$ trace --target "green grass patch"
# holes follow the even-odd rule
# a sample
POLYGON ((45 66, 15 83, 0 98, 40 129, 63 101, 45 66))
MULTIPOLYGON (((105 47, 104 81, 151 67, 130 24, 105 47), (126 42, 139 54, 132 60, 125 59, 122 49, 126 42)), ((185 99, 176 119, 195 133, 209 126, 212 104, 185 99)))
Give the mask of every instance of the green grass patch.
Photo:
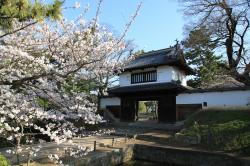
POLYGON ((189 136, 195 136, 199 135, 201 138, 201 146, 202 146, 209 150, 220 150, 232 152, 237 152, 245 154, 250 154, 250 111, 238 111, 234 110, 226 111, 216 111, 201 111, 194 114, 187 119, 185 124, 186 128, 181 131, 182 134, 189 136))

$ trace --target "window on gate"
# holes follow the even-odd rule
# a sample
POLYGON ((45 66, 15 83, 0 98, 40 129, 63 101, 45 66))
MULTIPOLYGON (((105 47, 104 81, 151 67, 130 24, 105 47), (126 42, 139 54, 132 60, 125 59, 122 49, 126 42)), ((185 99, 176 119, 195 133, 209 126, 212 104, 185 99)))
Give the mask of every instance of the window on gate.
POLYGON ((156 82, 157 80, 157 74, 156 70, 152 71, 138 73, 135 73, 131 74, 131 84, 141 83, 148 82, 156 82))

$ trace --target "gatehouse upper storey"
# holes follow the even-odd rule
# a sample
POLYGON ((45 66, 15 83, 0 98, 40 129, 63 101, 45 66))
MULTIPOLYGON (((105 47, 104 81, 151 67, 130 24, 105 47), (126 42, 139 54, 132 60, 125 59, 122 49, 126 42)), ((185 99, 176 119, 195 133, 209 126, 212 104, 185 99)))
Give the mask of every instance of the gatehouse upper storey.
POLYGON ((178 47, 172 47, 168 48, 155 51, 151 51, 140 55, 130 62, 125 66, 123 72, 119 76, 119 87, 128 86, 141 85, 150 84, 165 83, 169 83, 173 82, 178 83, 184 86, 187 86, 186 76, 194 73, 192 69, 187 65, 182 52, 178 47))

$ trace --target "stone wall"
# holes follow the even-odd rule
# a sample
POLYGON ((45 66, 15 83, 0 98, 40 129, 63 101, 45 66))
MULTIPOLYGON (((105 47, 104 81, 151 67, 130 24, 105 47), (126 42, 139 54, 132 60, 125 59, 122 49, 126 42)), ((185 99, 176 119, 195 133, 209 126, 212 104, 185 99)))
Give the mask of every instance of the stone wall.
POLYGON ((119 149, 114 149, 113 151, 109 152, 98 152, 98 151, 91 153, 86 156, 82 158, 74 159, 65 159, 64 163, 67 165, 72 166, 107 166, 118 165, 124 162, 126 162, 132 160, 133 156, 133 145, 128 145, 124 147, 119 149))
POLYGON ((136 145, 138 144, 134 145, 134 159, 139 160, 145 160, 149 161, 165 163, 177 165, 190 166, 247 166, 247 163, 245 163, 241 160, 225 154, 208 152, 189 150, 174 148, 158 147, 154 146, 142 145, 136 145))
POLYGON ((150 146, 148 145, 134 144, 136 145, 128 145, 124 147, 119 149, 115 149, 111 152, 94 152, 93 154, 89 154, 83 158, 73 159, 75 160, 69 159, 64 163, 70 166, 107 166, 118 165, 125 162, 132 160, 142 160, 154 162, 159 163, 175 165, 186 166, 250 166, 250 160, 245 160, 224 154, 220 153, 208 152, 196 150, 167 147, 150 146))

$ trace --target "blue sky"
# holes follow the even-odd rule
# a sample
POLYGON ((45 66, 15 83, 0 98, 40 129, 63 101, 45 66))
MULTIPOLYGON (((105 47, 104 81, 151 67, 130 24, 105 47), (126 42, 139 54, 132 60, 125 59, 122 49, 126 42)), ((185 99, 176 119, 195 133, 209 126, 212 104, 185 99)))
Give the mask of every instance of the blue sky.
MULTIPOLYGON (((131 16, 135 11, 138 5, 141 1, 143 2, 142 7, 135 21, 127 34, 126 39, 133 40, 135 45, 137 46, 136 49, 143 49, 147 51, 160 49, 168 47, 175 44, 175 39, 182 40, 183 38, 183 33, 184 19, 181 12, 179 11, 180 7, 178 4, 177 0, 114 0, 104 0, 101 10, 100 20, 101 24, 108 26, 112 31, 119 34, 119 33, 123 32, 125 25, 129 20, 131 16)), ((77 0, 81 3, 81 8, 76 10, 69 9, 64 12, 64 16, 69 19, 73 19, 77 17, 82 11, 85 5, 89 4, 90 9, 86 16, 89 19, 94 17, 97 8, 98 0, 77 0)), ((75 2, 74 0, 66 0, 65 6, 74 6, 75 2)))

